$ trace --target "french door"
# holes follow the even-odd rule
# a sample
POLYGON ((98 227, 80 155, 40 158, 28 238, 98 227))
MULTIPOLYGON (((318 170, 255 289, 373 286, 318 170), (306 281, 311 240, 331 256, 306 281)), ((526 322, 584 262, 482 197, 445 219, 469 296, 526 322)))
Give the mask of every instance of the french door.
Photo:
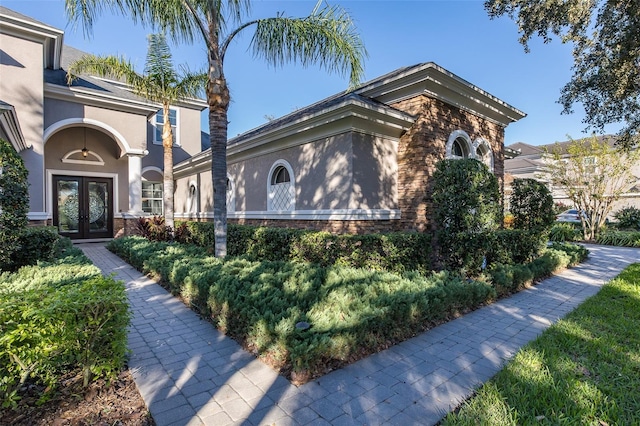
POLYGON ((71 176, 53 176, 54 198, 53 221, 60 234, 75 239, 113 238, 113 187, 112 179, 108 178, 71 176))

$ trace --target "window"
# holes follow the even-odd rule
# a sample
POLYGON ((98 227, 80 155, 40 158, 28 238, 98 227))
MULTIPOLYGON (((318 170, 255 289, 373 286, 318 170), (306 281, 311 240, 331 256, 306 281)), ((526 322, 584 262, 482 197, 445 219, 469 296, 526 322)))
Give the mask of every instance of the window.
POLYGON ((291 211, 295 210, 295 192, 293 175, 293 171, 289 163, 283 160, 278 160, 272 167, 270 171, 268 185, 268 192, 267 209, 271 211, 291 211))
POLYGON ((197 186, 195 182, 191 182, 189 185, 187 201, 187 213, 193 214, 198 213, 198 193, 197 186))
POLYGON ((464 131, 460 130, 455 130, 450 136, 446 146, 446 158, 459 159, 469 158, 471 153, 471 141, 468 135, 464 131))
MULTIPOLYGON (((154 124, 154 144, 162 145, 162 134, 164 122, 165 122, 163 110, 159 110, 155 115, 154 124)), ((178 110, 171 108, 169 114, 169 119, 172 129, 173 138, 173 142, 174 146, 179 146, 178 129, 177 123, 178 121, 178 110)))
POLYGON ((232 181, 228 176, 227 180, 226 193, 226 200, 227 212, 235 212, 235 199, 234 186, 232 181))
POLYGON ((475 156, 474 158, 483 163, 488 167, 490 171, 493 171, 493 155, 489 145, 487 141, 481 138, 474 141, 475 152, 475 156))
POLYGON ((163 215, 163 182, 158 182, 142 181, 142 208, 143 212, 154 215, 163 215))

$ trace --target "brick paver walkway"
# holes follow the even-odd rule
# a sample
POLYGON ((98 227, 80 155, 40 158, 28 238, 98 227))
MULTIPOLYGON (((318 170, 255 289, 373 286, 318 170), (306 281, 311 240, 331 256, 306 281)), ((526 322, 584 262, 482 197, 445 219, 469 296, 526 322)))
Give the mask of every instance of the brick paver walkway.
POLYGON ((125 281, 133 315, 129 336, 129 347, 132 353, 129 365, 141 394, 158 425, 319 425, 433 425, 474 391, 477 386, 493 376, 519 348, 534 338, 551 324, 572 310, 630 263, 640 261, 640 250, 590 245, 591 255, 587 262, 546 280, 534 287, 435 328, 412 339, 299 387, 294 386, 245 351, 234 341, 218 332, 212 325, 201 319, 152 280, 144 276, 105 248, 103 244, 81 244, 80 248, 106 275, 115 272, 117 278, 125 281))

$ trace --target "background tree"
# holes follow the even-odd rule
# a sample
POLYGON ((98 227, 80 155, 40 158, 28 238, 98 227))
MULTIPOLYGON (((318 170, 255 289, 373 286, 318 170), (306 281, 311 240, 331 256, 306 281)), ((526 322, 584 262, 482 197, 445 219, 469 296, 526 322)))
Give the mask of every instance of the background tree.
POLYGON ((557 145, 545 158, 545 170, 540 177, 566 194, 578 210, 585 212, 581 217, 581 221, 584 239, 589 240, 595 239, 617 200, 639 179, 633 175, 631 169, 640 159, 640 150, 634 150, 627 152, 619 152, 609 140, 594 137, 571 141, 565 152, 557 145))
POLYGON ((592 0, 487 0, 484 6, 492 18, 506 15, 516 20, 521 35, 520 41, 528 52, 528 41, 535 35, 542 37, 545 42, 549 42, 553 35, 559 36, 563 43, 572 43, 574 61, 572 78, 562 89, 560 101, 564 108, 563 113, 572 113, 574 103, 581 103, 585 109, 585 124, 601 132, 606 124, 623 122, 627 125, 620 131, 618 142, 627 149, 637 144, 640 125, 640 106, 638 102, 640 91, 640 7, 639 1, 621 0, 598 1, 592 0))
POLYGON ((185 68, 181 74, 175 69, 166 39, 163 34, 153 34, 148 37, 148 49, 144 72, 140 75, 128 60, 112 56, 105 56, 85 55, 70 65, 67 75, 69 85, 80 74, 93 74, 103 77, 109 76, 124 81, 131 86, 136 95, 161 104, 164 118, 162 133, 163 157, 163 210, 166 224, 169 229, 174 229, 174 194, 173 163, 173 134, 169 118, 170 114, 170 106, 177 101, 195 97, 203 93, 207 80, 207 75, 203 73, 191 73, 185 68))
POLYGON ((227 115, 231 97, 224 72, 224 58, 231 41, 239 34, 250 28, 254 30, 250 43, 255 57, 263 59, 273 66, 280 66, 287 62, 298 62, 305 66, 316 63, 329 71, 337 71, 343 74, 349 73, 351 85, 356 86, 363 74, 363 59, 366 53, 362 42, 349 15, 342 8, 329 6, 321 7, 319 2, 308 17, 302 18, 292 18, 280 14, 273 18, 246 20, 250 13, 252 1, 245 0, 66 0, 66 11, 71 20, 82 20, 88 32, 96 18, 106 7, 129 15, 136 20, 158 25, 178 40, 192 41, 201 36, 206 46, 208 61, 208 82, 206 92, 209 109, 209 130, 212 154, 212 169, 215 239, 215 256, 222 257, 226 255, 227 214, 226 207, 227 166, 226 159, 227 129, 227 115))

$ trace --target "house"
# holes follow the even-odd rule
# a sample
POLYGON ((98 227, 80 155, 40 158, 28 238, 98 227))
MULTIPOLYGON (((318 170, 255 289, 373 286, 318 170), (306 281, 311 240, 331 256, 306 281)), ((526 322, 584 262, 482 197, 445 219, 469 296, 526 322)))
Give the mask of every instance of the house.
MULTIPOLYGON (((504 131, 509 124, 525 117, 524 113, 434 63, 430 62, 399 69, 363 84, 351 92, 337 94, 256 128, 229 140, 227 148, 228 177, 227 194, 227 214, 230 223, 277 226, 357 233, 400 230, 423 231, 431 228, 428 216, 431 210, 430 181, 438 161, 445 158, 475 158, 485 163, 496 174, 502 185, 504 165, 504 131)), ((176 165, 173 172, 176 182, 176 218, 210 220, 212 216, 211 150, 206 150, 176 165)))
MULTIPOLYGON (((513 180, 519 178, 529 178, 542 180, 545 163, 545 154, 553 152, 558 152, 563 158, 568 156, 567 149, 573 141, 564 141, 550 144, 535 146, 520 142, 511 145, 506 148, 514 153, 511 157, 505 160, 505 196, 510 195, 510 185, 513 180)), ((632 174, 637 177, 637 182, 626 190, 619 201, 615 203, 612 211, 615 212, 623 207, 630 206, 640 208, 640 164, 636 164, 632 169, 632 174)), ((555 202, 561 203, 573 207, 573 203, 561 189, 557 187, 550 187, 551 192, 555 202)), ((611 136, 601 136, 600 140, 606 140, 612 147, 615 143, 615 138, 611 136)))
MULTIPOLYGON (((75 239, 90 239, 111 238, 142 215, 162 213, 162 147, 158 130, 164 119, 159 105, 133 95, 126 85, 116 81, 83 76, 69 87, 66 82, 66 68, 84 53, 63 44, 63 31, 0 6, 0 136, 11 143, 23 159, 29 172, 30 205, 28 217, 33 224, 51 224, 57 227, 60 233, 75 239)), ((174 158, 177 163, 201 152, 200 112, 208 105, 202 100, 195 99, 175 105, 169 117, 176 135, 174 158)))

